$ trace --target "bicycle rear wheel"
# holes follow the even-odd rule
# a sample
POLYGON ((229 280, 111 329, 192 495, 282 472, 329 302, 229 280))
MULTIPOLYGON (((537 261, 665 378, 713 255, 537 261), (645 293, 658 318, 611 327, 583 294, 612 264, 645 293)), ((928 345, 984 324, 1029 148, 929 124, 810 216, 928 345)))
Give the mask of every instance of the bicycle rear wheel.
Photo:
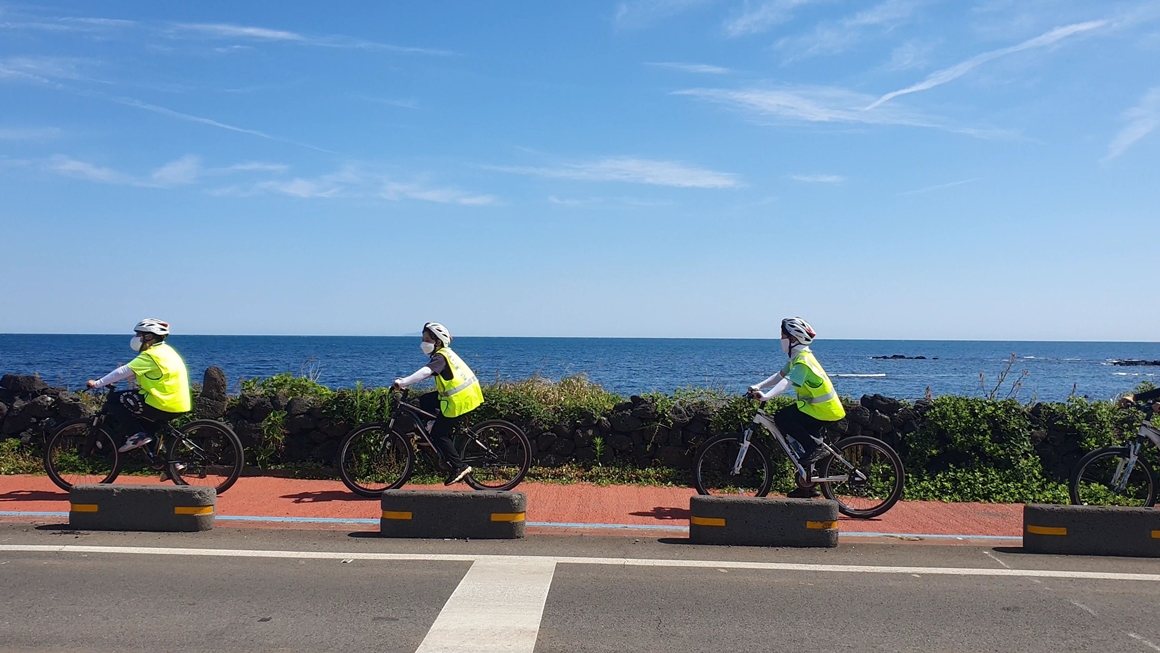
POLYGON ((381 424, 373 424, 354 430, 341 441, 338 457, 338 467, 341 479, 353 493, 366 497, 378 497, 386 490, 400 488, 411 475, 415 454, 410 442, 394 431, 381 424))
POLYGON ((531 447, 527 436, 515 425, 502 420, 488 420, 474 427, 457 447, 465 463, 474 469, 465 479, 469 486, 478 490, 509 490, 515 487, 524 479, 531 465, 531 447))
POLYGON ((75 485, 102 483, 110 483, 118 476, 120 465, 120 456, 113 438, 101 426, 92 426, 93 418, 71 420, 61 425, 47 440, 44 452, 44 467, 49 478, 61 489, 68 491, 75 485))
POLYGON ((871 518, 885 513, 902 497, 905 480, 904 469, 900 458, 890 446, 878 439, 866 436, 854 436, 839 441, 833 447, 840 456, 829 456, 820 463, 819 477, 824 478, 831 476, 845 476, 846 480, 819 483, 821 492, 825 498, 838 501, 840 513, 857 518, 871 518))
POLYGON ((763 497, 767 495, 772 484, 772 467, 769 454, 765 447, 751 440, 742 465, 738 473, 733 472, 740 450, 742 435, 722 435, 711 439, 702 445, 693 462, 694 484, 700 495, 763 497))
POLYGON ((1154 472, 1141 458, 1137 459, 1130 473, 1125 473, 1129 459, 1129 447, 1105 447, 1091 452, 1081 459, 1070 483, 1070 497, 1073 505, 1094 505, 1148 507, 1155 505, 1157 491, 1154 472))
POLYGON ((229 489, 241 475, 244 463, 244 451, 239 439, 228 426, 215 420, 196 420, 180 428, 179 435, 174 436, 169 449, 169 474, 177 485, 213 487, 219 495, 229 489))

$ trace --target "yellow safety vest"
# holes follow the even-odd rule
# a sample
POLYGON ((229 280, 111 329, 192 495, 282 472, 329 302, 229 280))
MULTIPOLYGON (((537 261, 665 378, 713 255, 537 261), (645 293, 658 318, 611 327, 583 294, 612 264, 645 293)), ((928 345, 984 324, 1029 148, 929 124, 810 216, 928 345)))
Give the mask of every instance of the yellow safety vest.
POLYGON ((810 372, 804 385, 794 387, 798 397, 797 408, 805 414, 822 421, 839 421, 847 415, 831 381, 810 350, 802 348, 790 362, 789 369, 798 364, 804 364, 810 372))
POLYGON ((444 347, 434 353, 444 355, 453 376, 450 380, 444 379, 442 374, 436 375, 435 379, 440 401, 440 411, 444 417, 457 417, 467 413, 481 405, 484 401, 481 387, 476 377, 469 367, 448 347, 444 347))
POLYGON ((192 406, 188 373, 184 361, 172 347, 163 342, 152 346, 140 353, 136 361, 130 364, 131 368, 138 367, 137 362, 143 363, 150 370, 143 373, 135 371, 138 384, 145 397, 145 403, 164 412, 177 413, 189 412, 192 406), (147 359, 151 359, 155 365, 156 370, 149 364, 147 359))

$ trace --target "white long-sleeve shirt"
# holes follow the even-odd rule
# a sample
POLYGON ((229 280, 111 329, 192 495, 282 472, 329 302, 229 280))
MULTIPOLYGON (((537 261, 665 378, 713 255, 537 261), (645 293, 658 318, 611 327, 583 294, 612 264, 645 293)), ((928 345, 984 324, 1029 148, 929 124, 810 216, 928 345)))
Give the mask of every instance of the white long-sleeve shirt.
POLYGON ((124 365, 117 368, 103 377, 96 381, 95 388, 101 388, 135 376, 133 371, 128 365, 124 365))

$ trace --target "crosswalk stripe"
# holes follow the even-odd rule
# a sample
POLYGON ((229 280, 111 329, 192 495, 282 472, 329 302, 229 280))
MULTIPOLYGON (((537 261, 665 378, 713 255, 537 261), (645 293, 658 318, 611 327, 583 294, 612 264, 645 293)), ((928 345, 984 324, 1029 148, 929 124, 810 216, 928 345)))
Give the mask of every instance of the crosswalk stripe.
POLYGON ((532 652, 535 647, 543 611, 554 574, 556 564, 552 558, 514 557, 510 558, 484 558, 474 562, 441 611, 416 653, 449 653, 532 652))

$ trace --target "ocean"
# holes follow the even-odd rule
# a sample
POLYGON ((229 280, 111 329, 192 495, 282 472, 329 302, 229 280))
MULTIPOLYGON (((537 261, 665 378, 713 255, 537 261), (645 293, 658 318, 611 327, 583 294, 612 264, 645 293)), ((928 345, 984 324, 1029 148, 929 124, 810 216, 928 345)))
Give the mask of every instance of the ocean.
MULTIPOLYGON (((1012 353, 1017 357, 998 396, 1008 396, 1013 382, 1023 377, 1018 399, 1062 400, 1073 394, 1094 399, 1110 399, 1146 380, 1157 382, 1160 367, 1118 367, 1109 362, 1115 359, 1160 360, 1160 343, 828 340, 818 340, 812 348, 842 395, 880 394, 914 400, 927 393, 980 396, 991 392, 1012 353), (922 360, 872 358, 895 355, 926 358, 922 360)), ((737 393, 777 371, 786 362, 777 340, 456 337, 455 349, 484 381, 542 376, 553 380, 580 373, 612 391, 626 395, 652 391, 668 392, 681 387, 707 387, 737 393)), ((428 358, 419 351, 419 337, 174 336, 169 341, 183 356, 196 380, 209 364, 222 367, 234 392, 241 380, 284 372, 316 375, 318 381, 332 387, 350 387, 360 381, 365 385, 382 386, 421 367, 428 358)), ((50 383, 75 388, 131 359, 130 335, 58 335, 0 334, 0 373, 38 374, 50 383)))

